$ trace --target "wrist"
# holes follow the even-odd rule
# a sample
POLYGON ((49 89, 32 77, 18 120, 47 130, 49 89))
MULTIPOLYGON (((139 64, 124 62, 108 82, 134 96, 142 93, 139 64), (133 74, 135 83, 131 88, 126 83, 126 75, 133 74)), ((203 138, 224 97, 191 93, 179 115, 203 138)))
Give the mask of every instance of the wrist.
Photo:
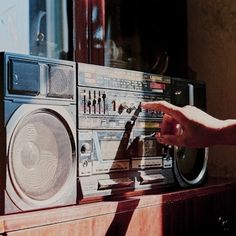
POLYGON ((222 120, 220 121, 220 125, 216 132, 216 140, 217 140, 216 144, 231 145, 235 145, 236 143, 236 120, 230 119, 226 120, 222 120))

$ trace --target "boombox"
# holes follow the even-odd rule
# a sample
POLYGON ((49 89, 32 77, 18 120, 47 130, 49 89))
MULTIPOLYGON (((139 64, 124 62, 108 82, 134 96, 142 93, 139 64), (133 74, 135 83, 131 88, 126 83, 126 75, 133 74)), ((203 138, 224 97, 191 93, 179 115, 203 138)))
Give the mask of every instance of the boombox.
POLYGON ((4 214, 65 205, 75 204, 77 195, 76 190, 77 157, 76 124, 76 63, 65 61, 52 60, 29 56, 24 56, 8 53, 0 53, 0 74, 1 82, 0 87, 1 91, 0 108, 0 130, 1 134, 0 143, 0 150, 1 154, 0 163, 1 168, 0 185, 0 211, 4 214))
POLYGON ((155 133, 159 131, 163 116, 162 111, 142 110, 139 104, 143 101, 165 100, 179 106, 194 105, 204 110, 206 109, 206 98, 205 83, 134 71, 45 58, 8 53, 0 53, 0 59, 1 96, 0 101, 0 148, 2 154, 0 160, 1 171, 0 182, 0 213, 5 214, 77 204, 118 196, 143 194, 147 191, 157 191, 176 186, 185 187, 197 186, 203 183, 207 175, 207 163, 208 155, 207 148, 199 149, 192 149, 160 144, 155 138, 155 133))
POLYGON ((182 187, 195 186, 203 183, 206 178, 208 153, 207 148, 195 149, 169 146, 158 143, 154 136, 159 131, 163 116, 162 111, 142 110, 139 102, 146 101, 152 101, 165 100, 179 106, 190 104, 205 110, 206 104, 205 83, 199 82, 127 70, 118 69, 79 63, 78 68, 78 178, 78 198, 80 202, 116 195, 136 194, 151 190, 161 190, 167 187, 181 186, 182 187))

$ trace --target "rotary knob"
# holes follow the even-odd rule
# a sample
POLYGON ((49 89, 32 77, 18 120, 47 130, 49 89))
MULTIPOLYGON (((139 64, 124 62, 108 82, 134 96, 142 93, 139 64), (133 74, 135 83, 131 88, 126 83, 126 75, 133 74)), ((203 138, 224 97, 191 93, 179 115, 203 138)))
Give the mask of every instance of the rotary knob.
POLYGON ((130 106, 132 107, 128 107, 126 111, 126 112, 130 114, 132 111, 138 109, 134 106, 130 106))
POLYGON ((128 108, 129 107, 125 104, 127 103, 121 103, 118 108, 118 113, 121 114, 124 110, 128 108))
POLYGON ((81 145, 80 152, 83 154, 87 153, 90 149, 90 144, 88 143, 84 143, 81 145))
POLYGON ((129 106, 126 110, 126 112, 130 114, 132 112, 132 108, 130 107, 129 106))

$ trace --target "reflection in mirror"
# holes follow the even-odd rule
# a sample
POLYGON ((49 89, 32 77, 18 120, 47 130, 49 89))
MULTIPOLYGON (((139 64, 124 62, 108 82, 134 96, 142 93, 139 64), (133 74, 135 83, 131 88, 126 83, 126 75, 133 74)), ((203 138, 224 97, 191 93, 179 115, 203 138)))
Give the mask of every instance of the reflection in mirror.
POLYGON ((30 0, 30 9, 29 13, 30 23, 30 54, 35 55, 61 59, 70 59, 70 34, 69 23, 70 21, 68 12, 68 8, 69 0, 30 0))

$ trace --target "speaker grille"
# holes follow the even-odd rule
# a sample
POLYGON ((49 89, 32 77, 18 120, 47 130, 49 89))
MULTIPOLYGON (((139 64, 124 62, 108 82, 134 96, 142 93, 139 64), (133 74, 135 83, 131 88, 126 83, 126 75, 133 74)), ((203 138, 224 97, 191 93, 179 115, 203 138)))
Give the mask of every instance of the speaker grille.
POLYGON ((50 66, 49 78, 49 82, 48 86, 49 86, 48 96, 63 98, 74 98, 74 76, 73 72, 74 72, 73 68, 61 66, 50 66))
POLYGON ((40 110, 32 113, 26 117, 17 125, 12 137, 9 159, 10 173, 14 186, 19 194, 25 195, 30 198, 36 200, 46 200, 56 195, 63 187, 70 176, 71 169, 73 168, 73 145, 71 138, 70 132, 62 118, 61 118, 54 113, 48 110, 40 110))
POLYGON ((203 148, 198 149, 190 148, 177 148, 176 155, 176 160, 178 171, 181 176, 184 180, 188 182, 192 182, 193 184, 197 184, 197 181, 201 181, 203 179, 198 179, 201 174, 201 173, 205 173, 205 167, 206 169, 205 162, 206 164, 205 149, 203 148))

